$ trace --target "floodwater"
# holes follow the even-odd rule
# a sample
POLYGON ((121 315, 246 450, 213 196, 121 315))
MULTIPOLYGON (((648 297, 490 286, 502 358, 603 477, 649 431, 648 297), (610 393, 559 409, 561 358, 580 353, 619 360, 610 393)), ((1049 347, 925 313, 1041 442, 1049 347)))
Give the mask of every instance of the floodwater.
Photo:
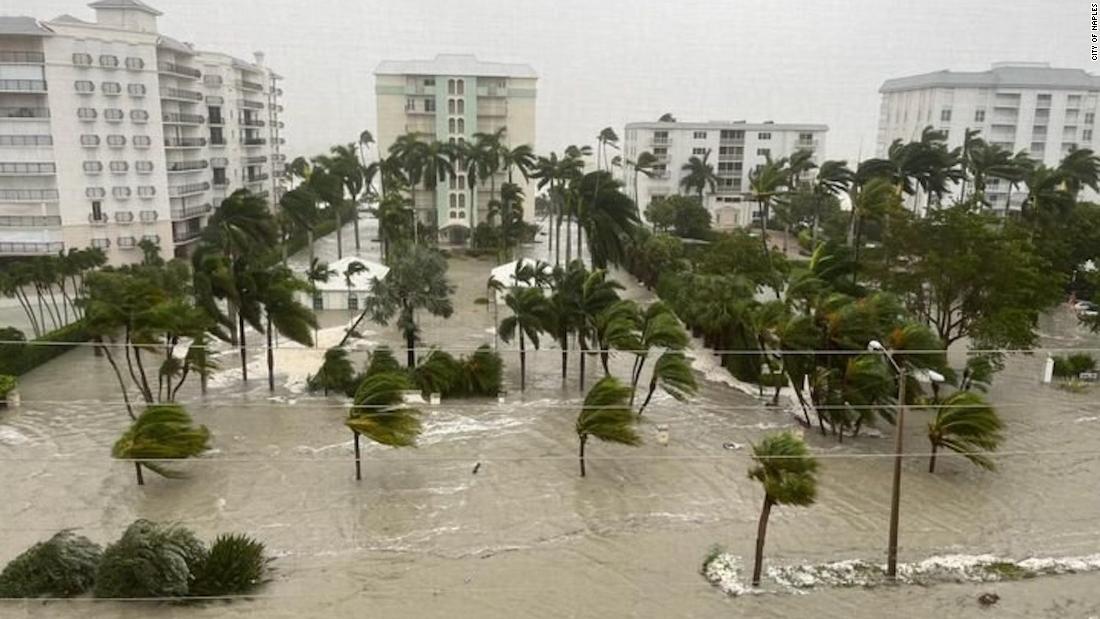
MULTIPOLYGON (((6 500, 0 503, 0 561, 60 529, 72 528, 103 544, 111 541, 136 517, 183 523, 210 540, 219 532, 243 531, 262 539, 276 558, 274 578, 254 599, 186 606, 84 600, 58 603, 0 602, 1 617, 334 617, 358 615, 377 617, 823 617, 938 616, 1087 617, 1100 614, 1100 574, 1079 574, 1008 583, 786 592, 728 598, 698 576, 703 557, 713 544, 750 559, 762 493, 746 475, 749 445, 771 430, 799 429, 790 416, 732 387, 704 350, 695 353, 703 388, 689 406, 656 396, 641 425, 646 444, 637 448, 591 443, 587 479, 578 477, 574 424, 581 399, 573 357, 566 389, 560 383, 560 354, 545 347, 529 358, 528 391, 518 392, 518 355, 505 352, 509 392, 505 401, 463 401, 425 408, 425 431, 419 448, 400 450, 367 445, 362 482, 354 481, 351 445, 339 399, 301 394, 303 373, 315 370, 322 351, 280 347, 274 395, 267 390, 260 350, 254 350, 248 385, 241 385, 234 353, 221 356, 225 368, 204 397, 193 382, 180 394, 194 416, 213 431, 213 453, 182 465, 191 477, 169 481, 147 473, 147 486, 136 487, 131 465, 111 461, 109 447, 128 423, 107 361, 79 348, 23 378, 23 407, 0 413, 0 451, 6 500), (1002 599, 993 611, 980 609, 975 598, 990 590, 1002 599), (654 440, 656 423, 670 427, 667 447, 654 440)), ((1007 424, 1004 451, 1043 454, 999 457, 999 471, 986 473, 957 458, 942 458, 934 476, 923 459, 908 460, 903 478, 901 559, 909 562, 944 554, 996 554, 1013 557, 1084 555, 1100 551, 1100 411, 1095 392, 1076 394, 1039 384, 1042 357, 1013 357, 991 393, 1007 424)), ((890 451, 892 441, 867 436, 838 443, 807 431, 809 443, 823 454, 818 503, 810 508, 776 508, 771 518, 766 559, 770 565, 884 558, 892 459, 837 457, 890 451)), ((492 261, 453 258, 456 315, 450 320, 422 319, 425 343, 466 350, 492 341, 492 309, 479 304, 492 261)), ((1043 320, 1043 346, 1097 346, 1098 340, 1078 328, 1067 310, 1043 320)), ((393 326, 365 325, 363 346, 401 343, 393 326)), ((348 314, 333 311, 324 315, 323 344, 337 339, 348 314)), ((924 452, 922 412, 909 418, 908 448, 924 452)), ((334 258, 335 244, 331 237, 318 241, 318 256, 334 258)), ((631 359, 613 358, 612 373, 626 375, 631 359)), ((647 300, 649 294, 628 282, 628 296, 647 300)), ((600 376, 599 363, 589 361, 589 385, 600 376)))

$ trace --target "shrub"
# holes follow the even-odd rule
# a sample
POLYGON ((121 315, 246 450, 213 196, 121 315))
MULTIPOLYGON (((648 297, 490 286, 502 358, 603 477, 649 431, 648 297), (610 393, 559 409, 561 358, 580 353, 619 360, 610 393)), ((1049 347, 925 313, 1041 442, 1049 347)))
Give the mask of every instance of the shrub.
POLYGON ((25 344, 18 344, 2 345, 3 350, 0 356, 0 374, 19 376, 72 349, 74 346, 56 345, 34 345, 34 342, 87 342, 90 338, 81 321, 50 332, 43 336, 25 344))
POLYGON ((353 395, 358 384, 353 367, 349 359, 347 349, 335 347, 326 350, 323 363, 317 374, 307 377, 307 389, 312 392, 324 390, 326 394, 331 390, 349 395, 353 395))
POLYGON ((218 537, 203 558, 195 568, 194 580, 189 593, 194 596, 216 596, 240 594, 246 593, 264 582, 269 561, 264 555, 265 545, 243 534, 226 534, 218 537))
POLYGON ((44 542, 37 543, 11 561, 0 574, 0 597, 69 597, 79 595, 92 588, 98 564, 102 555, 101 547, 83 536, 75 535, 71 530, 63 530, 44 542))
POLYGON ((463 358, 461 362, 462 370, 460 380, 454 391, 455 396, 473 396, 496 397, 502 389, 503 362, 498 352, 491 351, 488 345, 481 345, 472 356, 463 358))
POLYGON ((464 366, 450 354, 442 351, 432 350, 412 372, 414 381, 419 389, 425 394, 438 393, 443 397, 448 397, 454 394, 460 384, 464 366))
POLYGON ((387 346, 380 346, 370 355, 365 373, 368 377, 378 373, 400 371, 403 369, 397 360, 392 350, 387 346))
POLYGON ((1090 372, 1095 370, 1097 366, 1097 362, 1091 355, 1084 353, 1075 353, 1064 357, 1060 356, 1054 357, 1054 365, 1053 372, 1054 376, 1061 378, 1076 378, 1083 372, 1090 372))
POLYGON ((128 527, 120 539, 105 550, 95 578, 94 596, 99 597, 183 597, 189 593, 195 570, 205 559, 206 551, 203 545, 191 531, 182 527, 158 524, 145 520, 137 520, 128 527))
POLYGON ((0 404, 6 399, 7 395, 17 387, 17 381, 16 377, 9 375, 0 375, 0 404))

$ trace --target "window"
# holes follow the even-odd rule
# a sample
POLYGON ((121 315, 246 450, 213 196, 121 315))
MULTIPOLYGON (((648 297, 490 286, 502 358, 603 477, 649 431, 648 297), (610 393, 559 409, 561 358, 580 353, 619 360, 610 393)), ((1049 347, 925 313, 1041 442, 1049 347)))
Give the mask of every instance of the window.
POLYGON ((805 132, 803 133, 799 133, 798 139, 799 143, 804 145, 812 143, 814 137, 813 133, 805 132))
POLYGON ((433 86, 435 85, 435 81, 434 77, 430 78, 425 78, 423 82, 424 86, 433 86))
POLYGON ((466 217, 466 212, 464 211, 459 211, 458 214, 458 218, 461 219, 465 219, 466 217))
POLYGON ((456 103, 455 99, 451 98, 453 99, 448 99, 448 113, 453 115, 456 111, 456 103))
POLYGON ((353 311, 358 311, 359 307, 358 298, 355 294, 349 294, 347 301, 347 309, 353 311))
POLYGON ((122 135, 114 134, 107 136, 107 144, 111 147, 117 148, 125 146, 126 142, 126 137, 122 135))
POLYGON ((128 85, 127 87, 128 95, 136 97, 142 97, 146 95, 147 90, 144 84, 133 83, 128 85))
POLYGON ((1092 129, 1083 129, 1081 134, 1082 138, 1082 141, 1087 142, 1091 142, 1093 133, 1092 129))
POLYGON ((111 55, 99 55, 99 62, 100 66, 108 68, 115 68, 119 66, 119 61, 117 56, 111 55))
POLYGON ((227 176, 225 167, 216 167, 212 169, 213 173, 213 182, 215 186, 224 186, 228 184, 227 176))
POLYGON ((132 121, 136 123, 147 123, 149 116, 148 111, 136 109, 135 110, 131 110, 130 115, 132 121))
POLYGON ((154 169, 154 165, 152 161, 144 160, 140 160, 135 162, 135 171, 140 174, 148 174, 152 173, 154 169))
POLYGON ((1084 115, 1084 124, 1088 125, 1092 125, 1094 123, 1095 113, 1093 112, 1086 112, 1084 115))
POLYGON ((452 219, 456 219, 457 217, 457 212, 453 210, 452 209, 449 213, 450 218, 452 219))
POLYGON ((456 79, 457 94, 460 95, 464 95, 464 80, 462 79, 458 79, 457 81, 456 79))
POLYGON ((658 157, 663 157, 667 155, 668 151, 667 147, 655 147, 653 150, 653 154, 658 157))
POLYGON ((694 132, 693 133, 693 139, 706 139, 707 137, 707 132, 705 131, 696 131, 694 132))
POLYGON ((941 122, 949 122, 951 119, 951 109, 946 108, 941 110, 940 117, 941 122))
POLYGON ((79 66, 90 66, 92 63, 92 58, 90 54, 84 53, 74 53, 72 57, 73 64, 79 66))
POLYGON ((52 137, 47 135, 0 135, 0 146, 48 146, 53 144, 52 137))
POLYGON ((435 99, 430 98, 426 98, 424 101, 424 111, 428 112, 432 112, 436 111, 435 99))
POLYGON ((448 121, 448 129, 449 133, 456 133, 456 119, 452 118, 451 117, 448 121))
POLYGON ((110 244, 110 238, 91 238, 91 247, 95 248, 104 249, 109 248, 110 244))
POLYGON ((692 149, 692 155, 699 156, 705 156, 707 152, 708 149, 704 148, 697 147, 692 149))
POLYGON ((86 197, 96 199, 105 197, 107 191, 102 187, 87 187, 85 193, 86 197))
POLYGON ((457 113, 461 115, 465 113, 464 106, 464 101, 463 99, 459 99, 458 101, 457 99, 457 113))
POLYGON ((769 132, 759 132, 757 138, 759 140, 770 140, 771 138, 771 133, 769 132))
POLYGON ((137 191, 139 198, 153 198, 156 194, 156 188, 153 186, 139 186, 137 191))
POLYGON ((226 141, 224 135, 223 129, 220 127, 210 127, 210 141, 212 145, 225 145, 226 141))
MULTIPOLYGON (((133 137, 133 146, 137 148, 148 148, 151 144, 151 140, 149 136, 138 135, 133 137)), ((123 143, 125 142, 125 138, 123 138, 123 143)))
POLYGON ((312 306, 315 311, 324 310, 323 298, 323 294, 319 292, 315 292, 312 298, 312 306))
POLYGON ((99 136, 90 134, 83 134, 80 139, 82 146, 98 146, 101 141, 99 136))
POLYGON ((125 115, 123 110, 115 108, 108 108, 104 110, 104 117, 106 121, 113 122, 120 122, 124 119, 125 115))
POLYGON ((109 164, 109 168, 112 173, 120 174, 128 172, 129 166, 128 162, 124 161, 111 161, 109 164))
POLYGON ((448 94, 452 95, 455 94, 456 90, 456 86, 455 81, 454 79, 450 79, 449 81, 448 79, 448 94))
POLYGON ((125 65, 127 69, 135 70, 139 70, 144 68, 145 64, 144 60, 139 57, 127 57, 125 61, 125 65))
POLYGON ((721 130, 720 135, 720 139, 725 140, 740 140, 744 138, 744 130, 721 130))
POLYGON ((416 110, 416 104, 415 106, 416 99, 412 97, 408 97, 406 100, 405 111, 412 112, 416 110))
POLYGON ((99 200, 94 200, 91 204, 91 211, 92 209, 91 218, 94 221, 105 221, 106 219, 102 212, 102 204, 99 200))
POLYGON ((466 205, 466 195, 464 194, 459 194, 458 197, 458 205, 459 209, 465 209, 466 205))
POLYGON ((223 121, 221 107, 217 106, 208 106, 208 122, 211 124, 218 124, 216 125, 224 124, 223 121))
POLYGON ((102 90, 105 95, 115 96, 121 94, 121 85, 117 82, 102 82, 102 90))
POLYGON ((977 122, 985 122, 985 111, 986 110, 982 109, 975 110, 974 121, 977 122))
POLYGON ((86 80, 79 80, 74 82, 74 86, 75 90, 79 93, 86 94, 94 92, 95 86, 93 82, 86 80))
POLYGON ((85 173, 90 174, 98 174, 102 172, 103 168, 102 162, 97 161, 83 161, 83 169, 85 173))
POLYGON ((224 82, 223 78, 219 75, 214 75, 208 74, 203 76, 203 82, 205 86, 212 87, 218 87, 222 86, 224 82))
POLYGON ((83 107, 78 109, 78 118, 85 121, 91 121, 97 119, 97 111, 95 108, 83 107))
POLYGON ((460 175, 457 177, 458 183, 458 189, 461 190, 465 190, 466 188, 466 179, 464 175, 460 175))
POLYGON ((112 195, 117 199, 128 199, 132 194, 131 188, 127 187, 112 187, 112 195))
POLYGON ((463 118, 459 118, 457 122, 458 124, 458 132, 461 133, 465 133, 465 122, 463 118))
POLYGON ((457 207, 457 196, 456 194, 453 194, 449 195, 449 205, 451 209, 453 209, 457 207))
POLYGON ((1052 98, 1052 94, 1037 94, 1037 107, 1049 107, 1051 103, 1052 98))
POLYGON ((770 149, 768 148, 758 148, 756 152, 757 155, 766 157, 770 156, 770 149))

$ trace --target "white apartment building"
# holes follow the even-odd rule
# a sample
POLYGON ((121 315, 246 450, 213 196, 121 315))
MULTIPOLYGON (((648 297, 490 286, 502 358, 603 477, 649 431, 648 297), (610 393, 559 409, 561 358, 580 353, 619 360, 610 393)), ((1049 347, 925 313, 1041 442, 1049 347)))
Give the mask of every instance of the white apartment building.
POLYGON ((231 192, 242 187, 274 197, 280 190, 276 170, 283 171, 279 76, 263 65, 261 53, 253 64, 219 53, 203 52, 157 32, 158 11, 138 0, 102 0, 89 4, 96 14, 92 23, 67 15, 45 22, 29 17, 0 17, 0 256, 53 254, 69 248, 101 247, 115 265, 141 259, 137 244, 144 238, 159 243, 165 256, 186 256, 210 213, 231 192))
MULTIPOLYGON (((505 142, 510 148, 524 144, 535 146, 536 73, 529 65, 480 61, 473 55, 440 54, 431 60, 384 61, 375 69, 378 118, 377 142, 380 153, 385 154, 396 139, 403 134, 418 133, 441 142, 460 143, 470 141, 475 133, 492 133, 505 127, 505 142)), ((415 208, 421 220, 437 225, 442 236, 459 241, 478 224, 487 220, 490 185, 494 184, 498 190, 508 176, 502 171, 493 179, 479 179, 474 187, 468 187, 466 174, 459 170, 455 179, 438 187, 435 192, 417 191, 415 208)), ((520 174, 513 172, 513 182, 524 188, 524 219, 532 219, 534 211, 535 184, 524 181, 520 174)))
MULTIPOLYGON (((987 71, 971 72, 941 71, 887 80, 879 90, 882 95, 877 142, 878 156, 885 156, 890 144, 897 138, 905 141, 918 140, 924 128, 930 126, 946 132, 949 149, 961 146, 967 129, 977 129, 984 140, 1014 152, 1024 151, 1049 166, 1055 166, 1073 148, 1098 148, 1094 129, 1100 90, 1100 78, 1079 69, 1052 68, 1048 63, 996 63, 987 71)), ((1017 190, 1010 193, 1006 182, 990 178, 987 196, 995 210, 1018 209, 1027 192, 1017 190)))
MULTIPOLYGON (((723 229, 752 225, 758 216, 758 204, 752 201, 749 186, 749 173, 770 156, 773 160, 789 156, 800 150, 811 150, 814 154, 813 160, 819 164, 823 161, 827 126, 822 124, 779 124, 769 121, 761 123, 711 121, 707 122, 637 122, 626 124, 624 138, 624 158, 634 162, 642 152, 648 151, 659 159, 652 177, 639 174, 636 201, 642 213, 653 198, 684 192, 679 181, 688 174, 681 169, 692 156, 705 157, 709 154, 708 162, 714 167, 718 180, 715 191, 704 191, 704 205, 711 211, 713 227, 723 229)), ((633 195, 633 169, 626 169, 626 186, 633 195)))

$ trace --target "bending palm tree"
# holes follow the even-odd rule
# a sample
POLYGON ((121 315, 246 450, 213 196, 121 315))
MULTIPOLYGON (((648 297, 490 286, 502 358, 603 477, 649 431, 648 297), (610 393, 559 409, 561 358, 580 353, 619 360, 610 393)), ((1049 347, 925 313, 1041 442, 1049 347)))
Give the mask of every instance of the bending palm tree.
POLYGON ((753 198, 759 205, 761 237, 765 254, 770 256, 767 239, 767 227, 771 202, 784 187, 788 185, 789 179, 789 174, 786 168, 786 158, 774 161, 767 155, 765 163, 749 173, 750 188, 753 198))
POLYGON ((641 416, 659 385, 667 393, 678 401, 684 402, 699 389, 694 374, 684 354, 678 351, 666 351, 656 360, 647 396, 638 410, 637 416, 641 416))
POLYGON ((637 205, 639 198, 638 184, 639 174, 645 175, 648 178, 652 178, 655 174, 655 167, 659 160, 657 157, 648 151, 643 151, 634 162, 627 162, 632 165, 634 171, 633 182, 633 199, 637 205))
POLYGON ((754 466, 747 472, 750 478, 761 482, 765 492, 765 496, 758 527, 752 585, 758 586, 761 579, 763 551, 771 508, 775 505, 809 506, 814 502, 816 495, 816 472, 819 464, 809 453, 803 441, 788 432, 765 437, 761 443, 753 446, 754 466))
POLYGON ((508 344, 518 332, 521 376, 521 391, 525 391, 526 383, 526 340, 530 340, 537 351, 539 347, 539 333, 545 331, 549 318, 549 303, 540 288, 515 288, 505 296, 505 303, 513 314, 500 322, 501 338, 508 344))
POLYGON ((134 461, 138 485, 144 485, 142 465, 165 478, 179 478, 185 475, 163 465, 162 460, 185 459, 199 454, 209 449, 210 433, 205 426, 194 426, 192 420, 183 407, 177 404, 157 404, 148 406, 112 448, 112 457, 134 461))
POLYGON ((941 447, 962 454, 975 465, 990 470, 995 468, 994 462, 977 451, 996 451, 1002 438, 1001 432, 1003 425, 993 408, 977 393, 966 391, 958 391, 939 402, 936 417, 928 424, 928 437, 931 444, 931 453, 929 461, 929 472, 934 474, 937 450, 941 447))
POLYGON ((637 385, 651 348, 663 348, 671 350, 681 350, 687 346, 689 340, 686 332, 676 315, 668 305, 662 301, 658 301, 647 307, 642 317, 639 340, 631 377, 631 387, 632 391, 630 403, 633 407, 637 385))
POLYGON ((356 467, 356 480, 361 480, 361 463, 359 436, 362 435, 380 444, 396 447, 413 447, 422 429, 419 411, 404 405, 403 392, 416 389, 406 373, 398 371, 379 372, 365 379, 356 392, 353 405, 345 424, 353 432, 356 467))
POLYGON ((605 377, 596 383, 587 394, 583 406, 576 423, 576 431, 579 438, 579 461, 581 478, 586 476, 585 449, 588 438, 593 437, 602 441, 634 446, 641 444, 641 439, 634 427, 635 417, 628 404, 630 389, 613 377, 605 377))

